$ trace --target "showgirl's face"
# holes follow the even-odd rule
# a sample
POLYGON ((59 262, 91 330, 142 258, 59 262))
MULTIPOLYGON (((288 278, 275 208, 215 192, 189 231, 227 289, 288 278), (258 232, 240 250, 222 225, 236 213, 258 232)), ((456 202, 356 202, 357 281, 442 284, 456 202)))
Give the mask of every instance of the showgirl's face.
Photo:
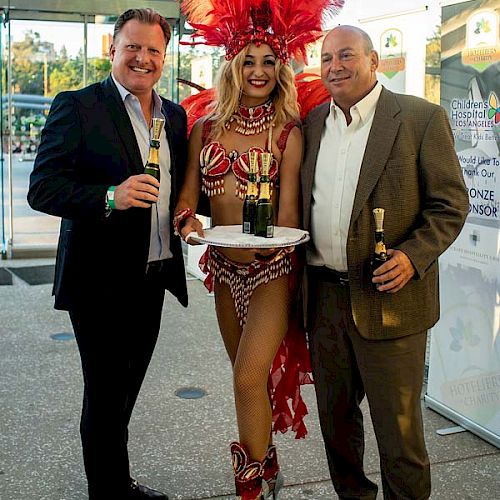
POLYGON ((242 71, 242 89, 241 104, 248 106, 254 106, 265 103, 269 98, 276 85, 276 75, 275 71, 276 61, 276 56, 270 46, 262 43, 258 47, 254 44, 250 44, 248 52, 244 59, 242 71))

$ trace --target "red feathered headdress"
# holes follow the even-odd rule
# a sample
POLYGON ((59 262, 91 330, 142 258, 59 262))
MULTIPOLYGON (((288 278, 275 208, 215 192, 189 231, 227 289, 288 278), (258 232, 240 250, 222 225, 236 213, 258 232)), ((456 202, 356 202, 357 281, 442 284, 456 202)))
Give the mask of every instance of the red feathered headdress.
POLYGON ((189 23, 196 31, 192 36, 193 40, 190 44, 201 44, 224 47, 226 51, 226 59, 230 60, 248 44, 253 43, 257 45, 264 43, 271 47, 281 61, 286 62, 292 57, 306 61, 306 46, 319 38, 322 33, 321 23, 324 16, 336 14, 343 6, 345 0, 181 0, 181 10, 189 23), (203 36, 202 41, 196 39, 203 36))

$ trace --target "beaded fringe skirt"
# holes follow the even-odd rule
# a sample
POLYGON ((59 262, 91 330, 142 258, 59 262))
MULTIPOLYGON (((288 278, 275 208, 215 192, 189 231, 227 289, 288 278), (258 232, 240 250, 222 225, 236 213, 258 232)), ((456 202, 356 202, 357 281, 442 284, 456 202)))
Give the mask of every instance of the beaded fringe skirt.
POLYGON ((277 252, 270 261, 254 261, 248 264, 235 262, 228 258, 214 247, 210 246, 200 260, 200 269, 207 274, 204 285, 212 292, 214 287, 214 279, 228 285, 235 304, 236 312, 241 326, 245 325, 250 299, 254 291, 259 285, 267 283, 282 276, 290 274, 292 270, 292 264, 289 251, 282 249, 277 252))

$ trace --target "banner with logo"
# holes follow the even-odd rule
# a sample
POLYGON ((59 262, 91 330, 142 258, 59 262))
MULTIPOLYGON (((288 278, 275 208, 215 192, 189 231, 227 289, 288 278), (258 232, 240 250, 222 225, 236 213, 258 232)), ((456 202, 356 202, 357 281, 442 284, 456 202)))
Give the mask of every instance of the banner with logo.
POLYGON ((460 236, 440 259, 440 284, 441 318, 431 332, 430 357, 426 404, 500 448, 500 168, 500 0, 477 0, 445 6, 442 10, 441 102, 448 112, 458 155, 469 194, 469 215, 460 236))
POLYGON ((425 9, 397 13, 393 15, 388 15, 360 20, 361 28, 370 35, 375 49, 379 55, 379 66, 377 70, 377 78, 380 83, 393 92, 410 94, 424 97, 425 51, 427 30, 423 28, 427 23, 427 13, 425 9), (422 78, 410 77, 410 75, 422 75, 422 78))
POLYGON ((390 28, 383 31, 379 39, 379 45, 378 52, 380 57, 378 71, 378 80, 385 86, 392 89, 397 92, 403 93, 406 89, 406 56, 403 50, 403 32, 396 28, 390 28))

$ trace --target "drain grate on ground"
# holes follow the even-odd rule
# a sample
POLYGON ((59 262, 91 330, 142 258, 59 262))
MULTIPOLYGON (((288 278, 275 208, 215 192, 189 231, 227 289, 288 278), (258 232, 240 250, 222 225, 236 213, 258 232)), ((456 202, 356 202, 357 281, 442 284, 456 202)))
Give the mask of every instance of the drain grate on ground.
POLYGON ((61 332, 59 333, 52 334, 51 333, 50 338, 57 341, 66 341, 75 339, 75 337, 73 333, 65 332, 61 332))
POLYGON ((198 399, 203 397, 207 394, 205 390, 200 388, 194 387, 184 387, 175 391, 175 395, 181 398, 186 399, 198 399))
POLYGON ((41 266, 18 267, 9 267, 8 270, 13 274, 21 279, 30 285, 34 285, 49 284, 53 283, 55 266, 53 265, 39 265, 41 266))
POLYGON ((13 284, 12 275, 7 269, 1 268, 0 269, 0 286, 5 285, 11 285, 13 284))

